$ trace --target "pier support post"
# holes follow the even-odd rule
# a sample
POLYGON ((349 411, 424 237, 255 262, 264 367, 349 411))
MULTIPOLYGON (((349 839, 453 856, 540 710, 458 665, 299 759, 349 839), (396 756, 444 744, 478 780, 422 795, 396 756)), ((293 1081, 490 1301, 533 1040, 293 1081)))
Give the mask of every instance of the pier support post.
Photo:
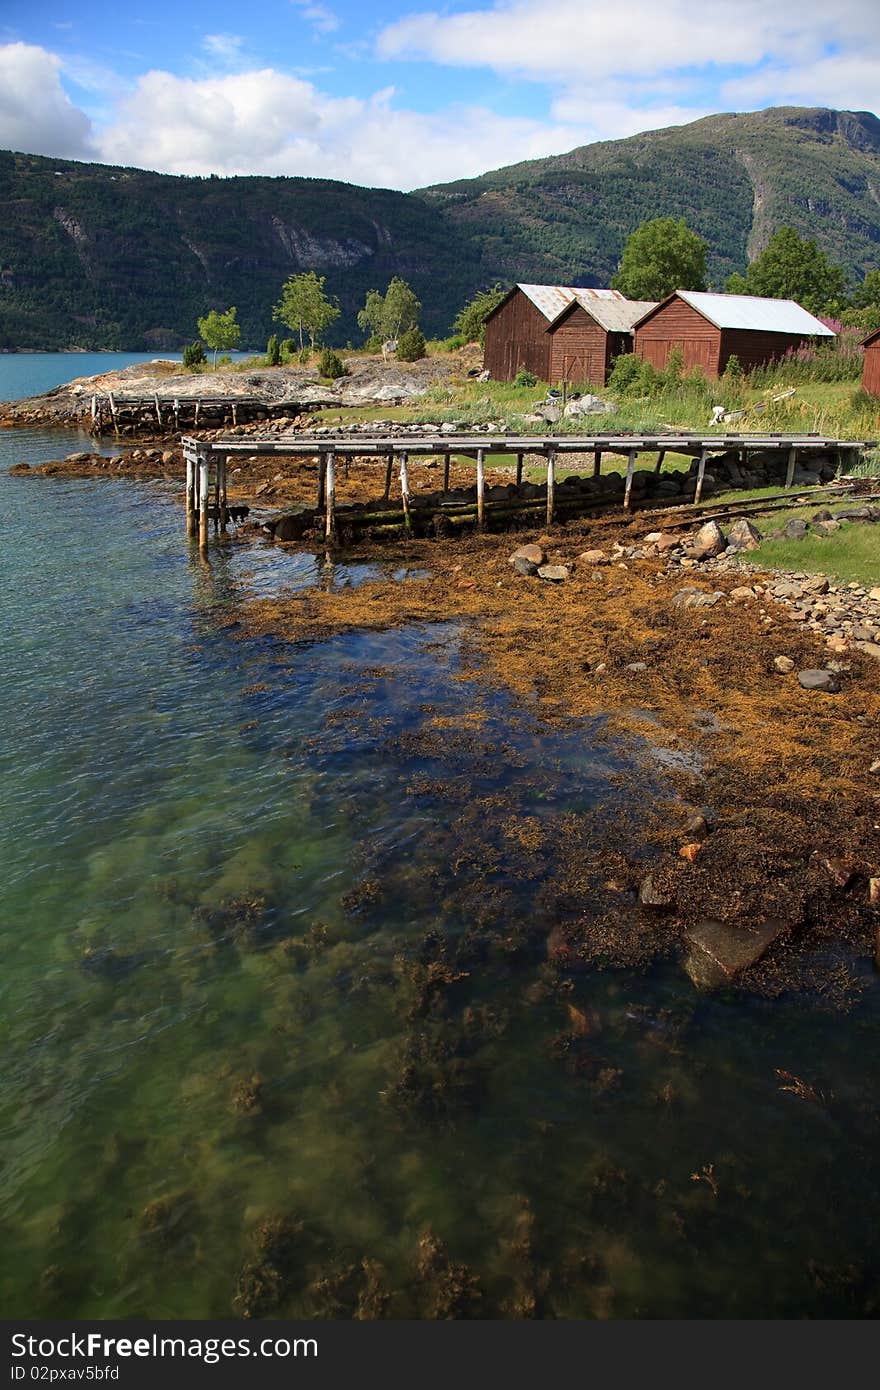
POLYGON ((449 481, 451 456, 449 450, 447 449, 444 456, 443 483, 443 492, 448 494, 449 488, 449 481))
POLYGON ((194 537, 196 530, 196 463, 192 455, 187 451, 186 456, 186 533, 188 537, 194 537))
POLYGON ((206 548, 208 541, 209 495, 209 467, 207 455, 201 455, 198 462, 199 484, 199 543, 201 548, 206 548))
POLYGON ((791 488, 793 484, 797 455, 797 450, 792 447, 789 451, 788 456, 787 471, 785 485, 786 488, 791 488))
POLYGON ((523 452, 517 452, 516 457, 516 487, 518 488, 522 485, 523 465, 524 456, 523 452))
POLYGON ((400 455, 400 481, 402 501, 404 516, 404 525, 407 532, 411 531, 410 502, 408 475, 408 456, 406 451, 402 451, 400 455))
POLYGON ((485 455, 483 449, 478 449, 476 459, 476 485, 477 507, 477 522, 479 530, 483 530, 485 521, 485 478, 484 461, 485 455))
POLYGON ((661 471, 663 463, 665 459, 666 450, 660 450, 655 464, 654 471, 655 475, 659 475, 661 471))
POLYGON ((119 430, 117 418, 117 413, 113 393, 108 393, 110 410, 113 423, 114 433, 118 438, 119 435, 119 430))
POLYGON ((554 518, 555 496, 555 473, 556 449, 551 447, 547 454, 547 488, 546 521, 548 526, 552 525, 554 518))
POLYGON ((217 457, 218 481, 219 528, 225 531, 228 523, 228 502, 227 481, 228 457, 225 453, 217 457))
POLYGON ((386 466, 383 499, 385 502, 389 502, 392 476, 393 460, 393 452, 389 452, 386 457, 386 466))
POLYGON ((707 450, 703 449, 701 452, 698 469, 694 502, 695 506, 701 502, 707 455, 707 450))
POLYGON ((636 456, 636 450, 629 450, 628 459, 623 506, 626 511, 631 510, 631 495, 635 464, 636 456))
POLYGON ((326 501, 325 538, 328 543, 332 542, 335 536, 335 458, 334 451, 329 451, 326 457, 326 501))
POLYGON ((158 393, 154 393, 153 399, 154 399, 155 410, 158 424, 160 429, 163 427, 163 420, 159 398, 158 393))
POLYGON ((595 478, 599 477, 601 470, 602 450, 598 449, 594 449, 593 472, 592 476, 595 478))
POLYGON ((319 513, 324 509, 325 503, 326 456, 323 452, 319 452, 318 457, 318 469, 317 490, 316 509, 319 513))

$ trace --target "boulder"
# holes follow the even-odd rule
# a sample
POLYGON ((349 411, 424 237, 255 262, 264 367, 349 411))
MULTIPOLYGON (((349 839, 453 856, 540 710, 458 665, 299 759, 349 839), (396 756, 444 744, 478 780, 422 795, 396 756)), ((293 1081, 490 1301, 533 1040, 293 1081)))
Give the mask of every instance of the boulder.
POLYGON ((529 574, 534 574, 545 561, 545 553, 541 546, 532 543, 521 546, 509 556, 509 561, 520 573, 529 574))
POLYGON ((731 526, 728 539, 730 544, 738 550, 752 551, 758 548, 761 541, 761 534, 757 527, 745 518, 739 518, 731 526))
POLYGON ((755 591, 751 587, 741 586, 733 588, 730 592, 730 597, 735 602, 746 602, 756 599, 755 591))
POLYGON ((723 533, 717 522, 711 521, 704 524, 696 533, 689 548, 692 556, 698 559, 710 558, 719 555, 726 547, 726 541, 723 533))
POLYGON ((656 543, 657 550, 662 554, 677 549, 681 548, 682 542, 681 538, 671 533, 660 533, 656 543))
POLYGON ((783 530, 783 538, 788 539, 801 540, 807 535, 809 528, 809 524, 801 519, 791 519, 785 526, 783 530))
POLYGON ((760 924, 731 923, 710 919, 704 919, 686 931, 685 936, 692 948, 684 966, 697 988, 716 988, 733 982, 741 972, 761 958, 769 946, 786 929, 786 924, 779 919, 770 919, 760 924))
POLYGON ((834 673, 827 670, 808 669, 798 672, 797 680, 804 689, 829 693, 837 693, 841 687, 834 673))
POLYGON ((859 651, 877 661, 880 661, 880 644, 873 642, 857 642, 856 646, 859 651))

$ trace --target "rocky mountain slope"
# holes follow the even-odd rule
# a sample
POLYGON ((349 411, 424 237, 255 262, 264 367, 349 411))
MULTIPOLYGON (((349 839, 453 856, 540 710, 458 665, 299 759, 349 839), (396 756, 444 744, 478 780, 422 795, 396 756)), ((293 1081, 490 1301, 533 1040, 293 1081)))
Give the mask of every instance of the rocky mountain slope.
POLYGON ((477 287, 500 279, 607 285, 627 234, 649 216, 681 214, 710 241, 710 275, 715 286, 758 253, 775 227, 786 221, 812 236, 856 279, 877 263, 880 246, 880 120, 867 113, 784 108, 749 114, 713 116, 688 125, 583 147, 568 154, 509 167, 472 179, 405 194, 310 178, 188 178, 0 152, 0 348, 81 346, 160 349, 194 338, 197 318, 211 307, 237 306, 245 345, 261 346, 275 328, 270 313, 287 275, 311 268, 322 274, 344 310, 335 330, 335 342, 361 341, 355 315, 369 288, 383 288, 395 273, 410 281, 423 301, 423 326, 428 334, 446 334, 457 308, 477 287))

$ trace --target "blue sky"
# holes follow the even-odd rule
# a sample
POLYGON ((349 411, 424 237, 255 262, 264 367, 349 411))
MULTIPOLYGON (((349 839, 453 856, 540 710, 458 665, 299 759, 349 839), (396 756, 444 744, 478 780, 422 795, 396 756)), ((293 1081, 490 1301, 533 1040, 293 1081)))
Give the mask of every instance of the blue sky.
POLYGON ((366 5, 347 0, 219 0, 200 8, 156 0, 144 11, 106 0, 82 0, 78 8, 48 0, 5 0, 0 10, 0 147, 185 173, 305 174, 401 188, 470 175, 507 163, 696 118, 718 110, 749 110, 776 104, 825 105, 877 111, 880 97, 880 5, 877 0, 774 0, 627 0, 615 7, 604 0, 460 0, 440 5, 394 0, 366 5))

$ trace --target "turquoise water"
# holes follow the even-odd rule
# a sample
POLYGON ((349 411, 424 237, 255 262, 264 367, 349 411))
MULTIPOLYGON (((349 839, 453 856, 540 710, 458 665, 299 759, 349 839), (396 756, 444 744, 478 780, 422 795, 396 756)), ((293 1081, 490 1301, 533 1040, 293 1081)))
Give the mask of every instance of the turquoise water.
MULTIPOLYGON (((182 354, 171 351, 147 353, 0 353, 0 403, 43 393, 57 386, 81 377, 105 373, 139 363, 147 363, 157 359, 180 361, 182 354)), ((248 354, 230 353, 234 360, 248 354)))
MULTIPOLYGON (((141 483, 10 478, 0 471, 3 547, 0 825, 1 839, 0 1306, 7 1316, 623 1317, 860 1316, 877 1315, 880 1129, 875 1076, 880 1030, 877 982, 865 969, 862 1000, 845 1016, 799 1001, 697 996, 675 957, 643 970, 563 970, 548 960, 547 936, 562 919, 607 908, 601 878, 578 875, 603 843, 639 854, 639 799, 672 794, 631 748, 610 742, 599 719, 562 733, 546 730, 507 697, 462 679, 458 629, 447 623, 296 646, 242 639, 228 624, 242 595, 313 583, 356 584, 364 572, 232 545, 202 560, 185 540, 173 491, 141 483), (782 1091, 779 1068, 808 1079, 814 1101, 782 1091)), ((0 433, 0 465, 72 451, 76 436, 0 433)))

